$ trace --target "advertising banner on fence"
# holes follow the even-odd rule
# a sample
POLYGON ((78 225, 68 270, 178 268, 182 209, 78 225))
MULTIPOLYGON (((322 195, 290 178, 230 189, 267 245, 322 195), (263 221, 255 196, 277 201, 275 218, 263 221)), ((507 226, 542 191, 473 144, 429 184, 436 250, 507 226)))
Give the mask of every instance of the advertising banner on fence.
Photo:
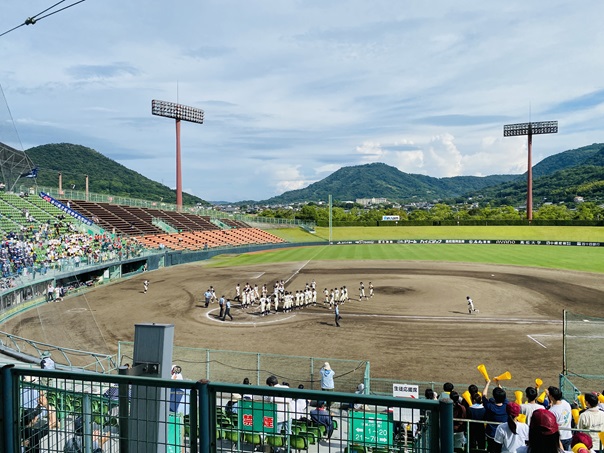
POLYGON ((604 242, 561 241, 527 240, 504 240, 472 239, 407 239, 397 240, 381 239, 379 240, 357 240, 335 241, 332 244, 339 245, 366 244, 460 244, 515 245, 530 245, 553 246, 569 246, 592 247, 604 247, 604 242))

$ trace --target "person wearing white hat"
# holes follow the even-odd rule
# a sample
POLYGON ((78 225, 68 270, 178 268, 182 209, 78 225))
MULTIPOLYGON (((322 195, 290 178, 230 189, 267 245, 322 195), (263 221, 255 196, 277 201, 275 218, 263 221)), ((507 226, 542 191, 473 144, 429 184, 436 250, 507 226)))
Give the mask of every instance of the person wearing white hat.
POLYGON ((325 362, 323 366, 320 370, 321 380, 321 389, 324 391, 334 391, 334 380, 335 372, 331 368, 329 362, 325 362))

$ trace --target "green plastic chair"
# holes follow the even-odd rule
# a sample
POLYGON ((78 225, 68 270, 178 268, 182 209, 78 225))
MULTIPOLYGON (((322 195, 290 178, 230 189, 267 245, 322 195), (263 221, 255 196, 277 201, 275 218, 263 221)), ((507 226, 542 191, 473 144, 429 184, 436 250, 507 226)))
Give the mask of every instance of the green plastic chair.
POLYGON ((238 443, 240 439, 240 434, 238 431, 230 429, 226 429, 222 432, 224 432, 224 438, 234 443, 238 443))
POLYGON ((232 428, 235 426, 234 425, 230 418, 226 417, 219 417, 221 416, 217 417, 217 425, 222 428, 232 428))
POLYGON ((359 445, 352 444, 352 445, 347 446, 344 451, 344 453, 366 453, 367 451, 366 447, 359 445))
POLYGON ((314 427, 317 429, 318 429, 320 434, 319 437, 326 437, 327 435, 327 429, 325 425, 318 425, 314 427))
POLYGON ((273 449, 286 447, 287 443, 287 439, 286 436, 282 435, 267 435, 266 438, 266 444, 272 447, 273 449))
POLYGON ((317 443, 318 439, 318 438, 315 433, 311 432, 303 432, 299 434, 307 439, 307 444, 310 445, 314 445, 317 443))
POLYGON ((307 427, 307 432, 313 435, 316 439, 316 440, 320 440, 321 438, 325 437, 323 433, 320 429, 319 427, 315 426, 309 426, 311 427, 307 427))
POLYGON ((252 444, 255 446, 263 445, 263 439, 261 434, 259 433, 251 433, 247 432, 243 434, 243 442, 252 444))
POLYGON ((290 449, 295 450, 307 450, 308 448, 308 444, 307 440, 304 436, 298 435, 290 435, 289 440, 290 445, 290 449))
POLYGON ((390 453, 390 449, 385 447, 375 447, 377 448, 372 448, 372 453, 390 453))

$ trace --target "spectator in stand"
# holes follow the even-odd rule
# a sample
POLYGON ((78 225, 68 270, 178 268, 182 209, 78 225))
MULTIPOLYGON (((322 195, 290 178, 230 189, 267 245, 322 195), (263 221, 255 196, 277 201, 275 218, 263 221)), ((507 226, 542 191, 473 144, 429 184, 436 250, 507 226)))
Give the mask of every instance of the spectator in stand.
MULTIPOLYGON (((253 398, 254 397, 250 394, 243 394, 242 396, 243 400, 252 400, 253 398)), ((252 385, 248 377, 245 377, 243 380, 243 385, 252 385)))
POLYGON ((530 426, 530 423, 533 412, 539 409, 543 409, 543 406, 536 402, 536 398, 538 397, 538 392, 536 388, 530 386, 526 388, 525 393, 527 399, 527 403, 521 404, 521 413, 526 416, 526 424, 530 426))
POLYGON ((499 451, 502 453, 515 453, 520 446, 525 446, 529 436, 529 427, 524 423, 517 422, 517 418, 521 411, 520 405, 514 402, 510 402, 506 405, 507 419, 507 423, 500 424, 496 429, 494 440, 499 446, 499 451))
POLYGON ((528 446, 519 447, 516 451, 518 453, 564 453, 560 440, 560 433, 556 419, 553 413, 545 409, 540 409, 533 412, 529 428, 529 435, 528 446))
POLYGON ((333 420, 330 413, 326 408, 326 401, 318 401, 317 408, 310 411, 310 417, 312 421, 319 425, 325 426, 327 438, 330 439, 333 433, 334 429, 333 420))
MULTIPOLYGON (((485 432, 485 424, 478 422, 470 422, 469 431, 469 437, 470 449, 477 449, 484 450, 486 445, 485 432)), ((486 410, 482 403, 482 396, 477 392, 473 395, 472 400, 473 404, 467 409, 467 418, 474 421, 485 421, 486 410)))
MULTIPOLYGON (((308 407, 309 401, 304 398, 299 398, 294 400, 290 404, 290 413, 292 414, 292 418, 295 420, 308 419, 308 407)), ((304 389, 304 385, 299 383, 298 389, 304 389)))
POLYGON ((320 370, 321 380, 321 387, 322 391, 334 391, 334 379, 335 373, 328 362, 325 362, 323 366, 320 370))
MULTIPOLYGON (((63 451, 71 453, 74 452, 84 452, 84 441, 83 437, 84 433, 82 417, 77 417, 74 422, 74 435, 66 441, 63 451)), ((92 444, 90 447, 92 453, 103 453, 102 446, 109 438, 109 436, 105 435, 98 430, 94 430, 92 434, 92 444)))
MULTIPOLYGON (((478 394, 478 387, 474 384, 472 384, 468 386, 468 392, 470 396, 469 398, 471 403, 473 401, 473 397, 477 392, 478 394)), ((467 410, 470 406, 470 404, 464 399, 466 398, 461 398, 461 403, 466 409, 467 410)))
MULTIPOLYGON (((492 390, 492 398, 487 397, 491 380, 487 380, 483 391, 482 402, 485 409, 485 421, 490 422, 497 422, 502 423, 507 421, 508 414, 507 416, 506 406, 508 402, 505 390, 502 389, 499 382, 497 387, 492 390)), ((494 440, 497 424, 488 423, 485 430, 485 435, 488 442, 487 446, 487 450, 492 453, 496 452, 497 446, 494 440)))
MULTIPOLYGON (((265 402, 275 403, 277 407, 277 416, 278 428, 277 432, 282 432, 283 430, 286 434, 290 434, 291 430, 291 419, 289 413, 289 407, 291 400, 291 398, 276 396, 267 396, 263 398, 265 402)), ((280 388, 288 388, 278 383, 278 379, 273 374, 267 378, 266 383, 269 387, 280 388)))
POLYGON ((466 443, 465 433, 466 427, 466 423, 462 420, 466 420, 466 409, 461 403, 459 394, 455 391, 451 391, 449 395, 450 398, 453 403, 453 416, 454 420, 453 424, 454 432, 454 448, 463 448, 466 443))
POLYGON ((438 399, 438 395, 433 389, 429 388, 428 387, 425 391, 425 398, 429 400, 436 400, 438 399))
POLYGON ((570 450, 570 446, 572 435, 571 427, 572 415, 570 404, 563 399, 561 389, 550 385, 547 390, 547 394, 550 401, 550 406, 549 411, 555 416, 559 429, 560 440, 564 450, 570 450))
POLYGON ((599 437, 597 432, 601 432, 604 431, 604 412, 598 409, 598 397, 592 393, 585 393, 585 401, 587 408, 579 416, 578 428, 581 430, 595 431, 589 433, 593 445, 599 445, 600 442, 599 437))
POLYGON ((450 399, 450 392, 454 390, 454 386, 451 382, 447 382, 443 384, 443 392, 440 393, 439 400, 441 400, 450 399))
POLYGON ((42 410, 39 406, 34 408, 26 409, 22 412, 21 421, 21 427, 22 431, 21 435, 22 445, 22 452, 27 453, 41 453, 40 443, 42 438, 48 435, 49 429, 47 424, 39 423, 42 410))
MULTIPOLYGON (((575 432, 571 440, 571 447, 573 452, 580 453, 591 453, 594 446, 592 439, 588 434, 581 432, 575 432)), ((598 441, 595 445, 599 445, 599 439, 598 441)), ((595 451, 601 451, 600 449, 595 451)))
POLYGON ((23 381, 26 385, 21 384, 20 400, 20 404, 23 409, 32 409, 37 407, 40 395, 40 393, 37 387, 38 379, 37 377, 29 376, 23 376, 23 381))

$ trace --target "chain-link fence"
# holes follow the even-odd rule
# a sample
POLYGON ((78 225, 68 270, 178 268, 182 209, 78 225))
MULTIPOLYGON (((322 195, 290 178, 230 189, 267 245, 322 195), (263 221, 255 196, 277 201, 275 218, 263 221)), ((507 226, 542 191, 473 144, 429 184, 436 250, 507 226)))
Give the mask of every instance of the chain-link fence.
MULTIPOLYGON (((603 391, 604 387, 604 370, 600 353, 604 350, 604 318, 584 315, 565 311, 563 325, 563 343, 564 365, 563 376, 573 384, 565 386, 570 389, 574 386, 579 392, 603 391)), ((565 395, 568 399, 571 395, 565 395)))
MULTIPOLYGON (((327 361, 335 373, 334 381, 336 391, 347 392, 354 392, 361 383, 367 386, 370 378, 370 369, 368 361, 362 361, 320 357, 308 357, 209 349, 180 347, 176 346, 173 351, 173 362, 182 368, 184 376, 189 379, 207 379, 213 382, 240 383, 247 377, 252 385, 265 385, 266 378, 271 375, 275 375, 279 381, 288 383, 291 388, 296 388, 301 384, 307 389, 317 390, 321 388, 320 381, 320 370, 327 361)), ((134 342, 118 342, 118 356, 121 364, 132 363, 134 342)))

